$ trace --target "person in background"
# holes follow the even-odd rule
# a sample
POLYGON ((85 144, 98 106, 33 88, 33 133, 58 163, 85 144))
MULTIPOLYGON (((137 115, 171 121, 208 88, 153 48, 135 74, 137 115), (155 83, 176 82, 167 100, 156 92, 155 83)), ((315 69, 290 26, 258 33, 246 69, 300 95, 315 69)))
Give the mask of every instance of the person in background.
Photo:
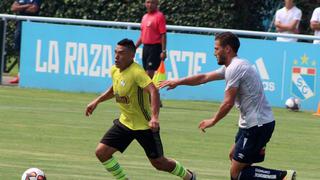
POLYGON ((177 161, 164 157, 162 144, 160 136, 159 115, 159 94, 157 89, 150 78, 146 73, 141 66, 135 63, 133 59, 135 55, 136 48, 133 41, 128 39, 124 39, 119 41, 115 49, 115 65, 111 69, 112 84, 105 92, 88 104, 85 112, 86 116, 91 115, 99 103, 115 98, 115 102, 117 103, 121 113, 119 118, 115 120, 113 125, 105 134, 102 138, 96 149, 96 155, 104 167, 108 171, 118 180, 128 180, 127 175, 113 155, 117 151, 123 152, 135 138, 143 148, 147 157, 153 166, 158 170, 168 172, 185 180, 196 180, 195 174, 186 168, 177 161), (151 108, 149 98, 151 96, 151 108))
MULTIPOLYGON (((153 78, 155 72, 159 67, 160 63, 165 60, 167 56, 166 53, 167 38, 166 37, 166 19, 163 13, 159 11, 158 7, 159 3, 159 0, 146 0, 145 5, 147 12, 143 17, 141 23, 141 32, 139 37, 136 43, 136 49, 143 43, 142 63, 145 70, 151 79, 153 78)), ((160 99, 160 107, 164 106, 163 105, 160 99)))
MULTIPOLYGON (((282 8, 276 11, 275 20, 276 31, 280 33, 293 34, 298 34, 299 32, 299 26, 302 15, 302 11, 294 5, 294 4, 293 0, 284 0, 285 4, 286 5, 282 8)), ((288 42, 296 42, 298 38, 293 38, 277 37, 277 41, 288 42)))
POLYGON ((143 67, 146 71, 150 78, 153 78, 155 71, 159 68, 160 62, 166 59, 166 21, 165 17, 163 13, 159 11, 158 7, 159 1, 157 0, 146 0, 145 5, 147 12, 143 17, 141 23, 141 33, 139 38, 136 43, 136 49, 143 43, 143 48, 142 59, 143 67))
MULTIPOLYGON (((314 29, 314 34, 315 36, 319 36, 320 38, 320 7, 319 7, 315 9, 314 9, 310 22, 310 26, 313 31, 314 29)), ((313 43, 316 44, 320 44, 320 40, 314 40, 313 43)))
MULTIPOLYGON (((40 7, 42 2, 41 0, 15 0, 12 5, 10 10, 18 15, 27 16, 38 16, 40 11, 40 7)), ((19 65, 20 57, 20 53, 21 37, 22 23, 19 19, 16 23, 16 27, 14 37, 14 50, 17 51, 18 55, 18 63, 19 65)), ((15 78, 10 81, 10 83, 14 84, 19 83, 19 76, 18 74, 15 78)))

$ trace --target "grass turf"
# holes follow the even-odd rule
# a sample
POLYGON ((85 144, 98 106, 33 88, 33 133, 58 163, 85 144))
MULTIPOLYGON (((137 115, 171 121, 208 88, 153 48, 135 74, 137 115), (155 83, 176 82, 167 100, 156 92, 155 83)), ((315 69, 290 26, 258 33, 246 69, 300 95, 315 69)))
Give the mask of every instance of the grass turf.
MULTIPOLYGON (((37 167, 45 171, 48 180, 99 180, 114 179, 103 168, 94 155, 95 148, 101 137, 112 124, 112 120, 118 117, 119 112, 113 100, 101 104, 90 118, 84 116, 85 106, 98 94, 71 93, 43 90, 25 89, 14 87, 0 87, 0 179, 6 180, 19 179, 23 171, 31 167, 37 167)), ((224 119, 205 133, 201 133, 197 128, 199 121, 205 118, 211 117, 218 107, 219 103, 198 101, 180 101, 164 100, 160 115, 161 129, 161 134, 164 148, 165 156, 174 158, 190 169, 196 171, 200 180, 222 180, 229 179, 229 166, 228 153, 236 132, 238 113, 235 109, 224 119)), ((313 116, 311 112, 292 112, 279 108, 273 108, 277 124, 272 140, 268 145, 266 158, 265 162, 260 164, 262 166, 283 169, 295 169, 298 173, 298 179, 307 180, 320 180, 320 117, 313 116)), ((156 171, 147 160, 141 147, 134 141, 129 147, 124 154, 116 153, 115 155, 131 179, 147 180, 180 179, 168 173, 156 171)))

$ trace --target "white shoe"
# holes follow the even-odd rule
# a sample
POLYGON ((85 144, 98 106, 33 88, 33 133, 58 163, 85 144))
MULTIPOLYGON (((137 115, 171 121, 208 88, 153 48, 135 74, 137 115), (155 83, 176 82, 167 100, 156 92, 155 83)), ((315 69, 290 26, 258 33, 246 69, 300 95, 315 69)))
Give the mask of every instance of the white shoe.
POLYGON ((196 173, 188 169, 187 170, 192 176, 190 180, 196 180, 196 173))
POLYGON ((287 174, 284 178, 283 180, 296 180, 296 171, 292 170, 287 170, 287 174))

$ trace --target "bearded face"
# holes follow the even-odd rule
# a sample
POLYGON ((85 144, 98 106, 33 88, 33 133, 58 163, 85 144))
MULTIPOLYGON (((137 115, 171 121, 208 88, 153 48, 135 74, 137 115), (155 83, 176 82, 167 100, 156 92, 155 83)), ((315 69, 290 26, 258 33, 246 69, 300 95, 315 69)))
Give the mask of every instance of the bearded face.
POLYGON ((220 41, 218 40, 215 41, 214 54, 217 59, 217 63, 220 65, 225 65, 226 59, 226 52, 225 47, 221 46, 220 41))

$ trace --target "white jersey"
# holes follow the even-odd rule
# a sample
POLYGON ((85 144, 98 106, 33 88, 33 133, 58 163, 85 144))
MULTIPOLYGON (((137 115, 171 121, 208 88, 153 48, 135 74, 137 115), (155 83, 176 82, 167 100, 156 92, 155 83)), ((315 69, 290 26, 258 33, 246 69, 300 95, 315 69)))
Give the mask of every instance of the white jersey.
MULTIPOLYGON (((302 14, 302 11, 298 8, 295 6, 288 10, 286 7, 284 7, 276 11, 276 15, 275 20, 276 22, 280 22, 281 24, 285 24, 285 25, 290 23, 293 21, 297 20, 300 22, 302 14)), ((289 38, 277 37, 277 41, 290 42, 295 42, 298 40, 295 38, 289 38)), ((292 33, 288 31, 284 31, 279 33, 285 33, 290 34, 292 33)), ((298 30, 299 24, 299 23, 297 23, 296 27, 298 30)))
POLYGON ((238 88, 235 103, 236 107, 240 110, 239 125, 240 128, 249 128, 255 126, 260 126, 267 123, 274 121, 274 117, 271 109, 265 96, 262 82, 259 75, 249 62, 246 61, 235 56, 228 67, 224 66, 215 71, 223 76, 226 82, 226 86, 225 91, 232 87, 238 88))
MULTIPOLYGON (((313 12, 310 22, 314 21, 320 23, 320 7, 319 7, 317 8, 313 11, 313 12)), ((319 30, 315 30, 314 33, 315 36, 320 36, 320 32, 319 30)), ((320 44, 320 40, 314 40, 313 43, 316 44, 320 44)))

